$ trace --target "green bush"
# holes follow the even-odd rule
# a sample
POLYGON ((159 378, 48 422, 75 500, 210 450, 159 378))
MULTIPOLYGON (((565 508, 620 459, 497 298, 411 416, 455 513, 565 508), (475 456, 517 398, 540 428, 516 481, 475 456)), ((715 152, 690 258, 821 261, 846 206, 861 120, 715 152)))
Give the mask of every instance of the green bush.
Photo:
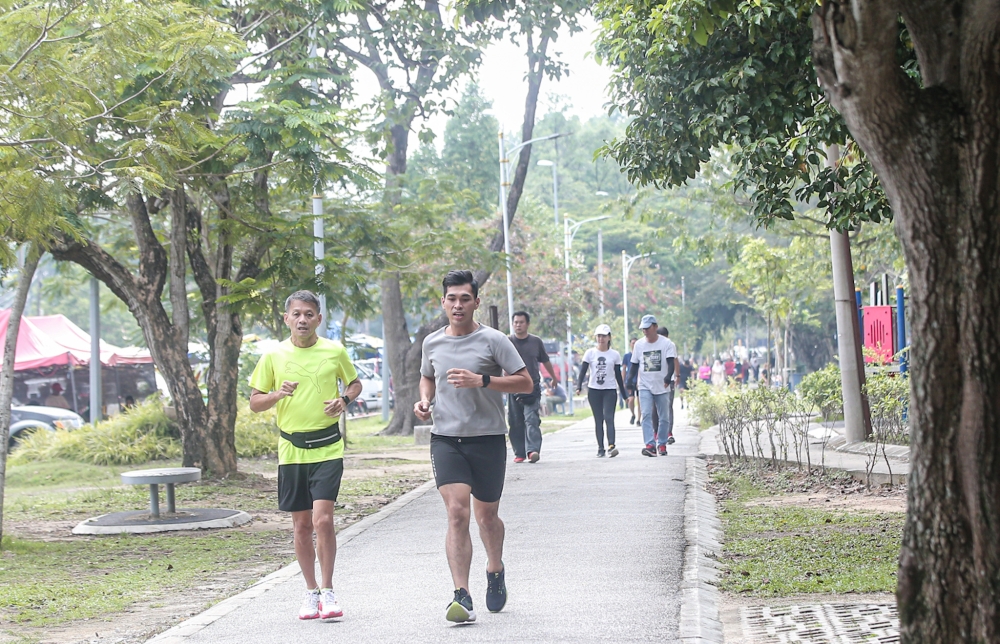
POLYGON ((173 437, 177 434, 176 425, 167 417, 160 399, 150 399, 121 414, 107 420, 75 430, 36 431, 22 439, 9 458, 12 465, 60 458, 99 465, 128 465, 162 459, 177 459, 181 453, 180 443, 173 437))
POLYGON ((820 410, 824 421, 832 420, 843 415, 843 405, 841 375, 839 368, 836 364, 831 363, 822 369, 806 375, 796 389, 804 399, 820 410))
POLYGON ((726 416, 726 401, 729 391, 725 388, 719 388, 701 381, 697 381, 690 386, 685 398, 690 402, 691 413, 701 429, 705 429, 721 423, 726 416))
POLYGON ((242 458, 254 458, 276 454, 278 441, 278 428, 276 424, 276 408, 260 413, 255 413, 250 411, 248 402, 240 400, 235 427, 235 439, 237 455, 242 458))
POLYGON ((873 430, 877 442, 905 445, 909 444, 909 430, 907 415, 910 391, 910 381, 906 374, 891 373, 880 370, 867 376, 864 390, 869 402, 873 430))

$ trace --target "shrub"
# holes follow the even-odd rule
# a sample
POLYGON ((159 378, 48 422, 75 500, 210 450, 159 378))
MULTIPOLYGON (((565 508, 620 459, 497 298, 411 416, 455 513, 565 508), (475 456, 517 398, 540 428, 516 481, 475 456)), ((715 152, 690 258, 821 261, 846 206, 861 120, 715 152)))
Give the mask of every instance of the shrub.
POLYGON ((807 375, 802 380, 797 389, 804 399, 815 407, 819 409, 824 421, 830 421, 843 415, 843 401, 840 368, 835 364, 831 363, 822 369, 807 375))
POLYGON ((691 384, 685 398, 690 402, 691 411, 701 430, 720 424, 727 415, 726 410, 726 404, 727 390, 700 381, 691 384))
POLYGON ((278 441, 278 428, 276 424, 276 408, 260 413, 255 413, 250 411, 248 402, 240 400, 235 427, 235 439, 237 455, 243 458, 253 458, 276 454, 278 441))
POLYGON ((173 437, 177 432, 176 426, 167 416, 159 399, 148 399, 126 412, 94 425, 88 425, 76 430, 36 431, 21 440, 18 447, 11 455, 11 463, 16 464, 60 458, 99 465, 128 465, 162 459, 178 458, 181 454, 181 445, 173 437))
POLYGON ((909 378, 904 374, 898 374, 877 371, 867 376, 864 391, 868 398, 872 423, 872 428, 878 442, 905 445, 909 444, 909 430, 907 416, 910 388, 909 378))

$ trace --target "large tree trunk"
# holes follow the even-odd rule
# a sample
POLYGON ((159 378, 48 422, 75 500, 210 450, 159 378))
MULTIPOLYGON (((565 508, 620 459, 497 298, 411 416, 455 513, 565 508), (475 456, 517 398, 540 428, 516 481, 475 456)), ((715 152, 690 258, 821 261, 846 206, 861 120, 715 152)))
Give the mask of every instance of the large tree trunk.
MULTIPOLYGON (((381 287, 384 333, 388 358, 393 381, 395 406, 393 416, 383 433, 387 435, 411 435, 417 420, 412 410, 419 397, 420 364, 422 357, 422 342, 429 334, 445 325, 447 321, 443 314, 420 327, 411 343, 409 337, 398 276, 390 275, 383 280, 381 287)), ((522 142, 532 139, 538 98, 543 77, 549 39, 544 35, 538 48, 529 47, 528 89, 522 126, 522 142)), ((531 144, 521 148, 507 200, 509 222, 513 222, 530 165, 531 144)), ((398 131, 397 126, 392 133, 394 147, 387 169, 387 192, 392 184, 391 178, 406 172, 406 150, 405 135, 408 130, 398 131)), ((499 252, 503 247, 503 218, 497 222, 497 230, 490 242, 490 251, 499 252)), ((476 270, 475 275, 481 289, 491 277, 491 271, 476 270)))
POLYGON ((27 242, 24 266, 20 269, 14 300, 11 306, 7 331, 4 341, 4 357, 0 377, 0 544, 3 534, 4 498, 8 442, 11 417, 11 408, 14 386, 14 370, 19 329, 28 294, 41 254, 35 244, 27 242))
POLYGON ((1000 642, 1000 475, 1000 266, 1000 9, 995 2, 929 2, 918 5, 856 1, 847 6, 827 2, 814 14, 814 48, 817 70, 831 100, 874 165, 890 201, 908 265, 911 288, 911 470, 897 594, 903 643, 1000 642), (896 61, 901 11, 920 63, 921 86, 906 77, 896 61))

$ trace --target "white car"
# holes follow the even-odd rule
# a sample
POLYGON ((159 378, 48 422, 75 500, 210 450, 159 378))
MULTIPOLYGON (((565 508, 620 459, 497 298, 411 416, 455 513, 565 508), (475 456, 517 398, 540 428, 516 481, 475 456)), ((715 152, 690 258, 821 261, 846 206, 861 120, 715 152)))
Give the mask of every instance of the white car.
POLYGON ((383 383, 381 377, 376 374, 369 366, 359 361, 354 361, 353 364, 358 373, 358 377, 362 385, 362 392, 358 400, 363 400, 367 410, 377 410, 382 408, 383 383))

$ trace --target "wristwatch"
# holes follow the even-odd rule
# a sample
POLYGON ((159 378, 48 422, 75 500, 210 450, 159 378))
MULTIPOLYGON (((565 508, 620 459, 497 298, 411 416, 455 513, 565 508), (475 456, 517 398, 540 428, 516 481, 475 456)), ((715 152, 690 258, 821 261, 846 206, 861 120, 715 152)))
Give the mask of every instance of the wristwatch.
POLYGON ((486 374, 481 374, 482 380, 482 387, 484 388, 488 387, 491 378, 490 375, 486 374))
POLYGON ((345 395, 341 397, 344 402, 345 406, 345 408, 350 405, 352 401, 351 400, 347 395, 345 395))

